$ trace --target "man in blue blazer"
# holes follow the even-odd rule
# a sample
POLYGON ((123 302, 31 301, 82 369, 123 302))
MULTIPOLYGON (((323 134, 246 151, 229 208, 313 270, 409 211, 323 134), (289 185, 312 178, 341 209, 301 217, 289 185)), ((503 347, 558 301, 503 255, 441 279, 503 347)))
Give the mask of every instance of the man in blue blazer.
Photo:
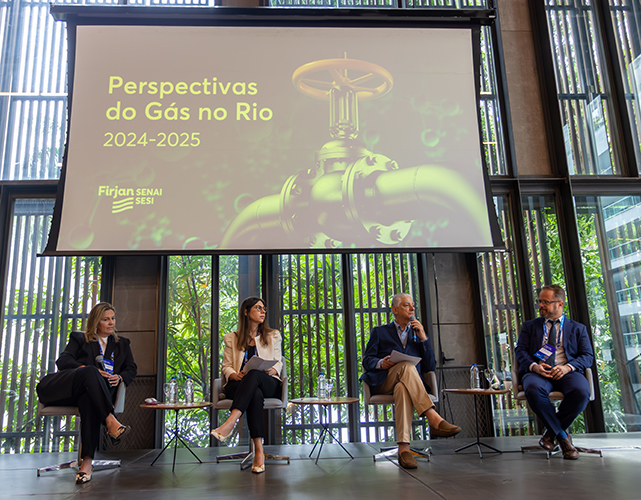
POLYGON ((587 330, 584 325, 566 318, 563 312, 565 292, 559 285, 549 285, 543 287, 539 295, 539 312, 541 317, 524 323, 518 341, 515 352, 519 365, 520 376, 527 400, 533 412, 543 420, 546 426, 546 431, 540 440, 539 445, 547 450, 553 450, 555 438, 561 447, 564 459, 577 459, 579 454, 573 445, 567 431, 571 423, 586 408, 590 394, 589 384, 584 374, 586 368, 592 365, 594 356, 587 330), (557 411, 549 398, 550 391, 560 391, 565 395, 557 411), (549 358, 545 354, 539 354, 542 347, 552 353, 549 358))
POLYGON ((403 468, 416 468, 417 464, 409 448, 414 407, 418 414, 427 418, 430 425, 430 436, 435 437, 446 437, 459 433, 461 428, 445 421, 436 411, 421 377, 421 372, 434 371, 436 366, 434 353, 422 324, 414 317, 415 309, 412 297, 408 294, 400 293, 393 296, 391 307, 395 320, 387 325, 375 327, 372 331, 363 358, 364 372, 360 379, 369 385, 373 394, 393 394, 395 403, 396 428, 399 462, 403 468), (416 365, 408 361, 391 363, 390 356, 394 350, 413 356, 420 357, 421 361, 416 365))

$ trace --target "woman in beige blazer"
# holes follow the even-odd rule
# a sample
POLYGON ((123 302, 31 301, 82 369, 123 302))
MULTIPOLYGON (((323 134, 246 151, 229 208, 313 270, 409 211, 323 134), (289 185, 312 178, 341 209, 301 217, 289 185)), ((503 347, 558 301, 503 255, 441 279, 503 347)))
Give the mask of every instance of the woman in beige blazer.
POLYGON ((265 471, 263 444, 264 431, 263 414, 263 402, 265 398, 279 397, 282 390, 282 383, 279 376, 282 368, 281 355, 281 336, 278 331, 270 328, 265 321, 266 311, 264 301, 257 297, 249 297, 243 301, 239 309, 239 322, 238 331, 226 334, 224 338, 224 357, 222 366, 223 388, 226 397, 233 400, 229 417, 225 422, 211 433, 218 441, 225 442, 231 434, 238 419, 246 412, 249 431, 254 447, 254 455, 251 472, 260 473, 265 471), (245 373, 244 365, 254 354, 265 360, 278 360, 274 366, 264 371, 254 370, 245 373))

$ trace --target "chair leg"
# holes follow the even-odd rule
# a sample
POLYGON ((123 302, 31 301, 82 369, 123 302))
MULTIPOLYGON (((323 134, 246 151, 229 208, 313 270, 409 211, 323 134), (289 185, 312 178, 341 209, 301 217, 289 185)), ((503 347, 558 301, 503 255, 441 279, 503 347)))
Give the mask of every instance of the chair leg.
POLYGON ((65 462, 55 465, 39 468, 37 470, 37 476, 40 477, 41 472, 46 472, 78 467, 78 460, 73 460, 71 461, 65 462))
POLYGON ((253 455, 250 451, 246 451, 246 452, 237 453, 220 456, 216 457, 216 462, 219 463, 220 461, 239 460, 245 460, 248 456, 253 455))
POLYGON ((603 457, 602 452, 602 450, 598 449, 587 448, 581 447, 576 446, 576 449, 581 453, 596 454, 600 456, 601 457, 603 457))
MULTIPOLYGON (((546 453, 547 460, 552 456, 561 452, 560 448, 558 445, 551 451, 546 450, 540 446, 536 445, 537 446, 521 446, 521 453, 530 452, 541 451, 546 453)), ((581 453, 596 454, 602 457, 602 450, 575 446, 576 449, 581 453)))
POLYGON ((530 446, 521 446, 521 453, 530 452, 546 452, 546 457, 548 460, 551 456, 560 452, 560 448, 557 444, 552 451, 547 450, 537 445, 530 446))
MULTIPOLYGON (((37 470, 37 477, 40 477, 41 472, 46 472, 79 467, 82 462, 81 452, 82 448, 81 435, 79 432, 78 437, 78 455, 76 459, 71 461, 65 462, 55 465, 39 468, 37 470)), ((92 462, 93 467, 110 468, 121 467, 121 460, 94 460, 92 462)))
MULTIPOLYGON (((216 458, 217 464, 221 461, 237 460, 241 460, 240 465, 241 470, 243 470, 251 465, 254 457, 253 446, 254 445, 250 444, 250 451, 220 456, 216 458)), ((284 461, 288 464, 290 464, 290 457, 271 454, 265 452, 265 460, 284 461)))
MULTIPOLYGON (((378 459, 395 457, 398 453, 398 447, 385 447, 380 450, 382 451, 372 456, 374 461, 378 459)), ((429 463, 430 460, 430 456, 432 452, 431 448, 420 449, 415 447, 410 447, 410 451, 414 456, 422 458, 426 458, 429 463)))

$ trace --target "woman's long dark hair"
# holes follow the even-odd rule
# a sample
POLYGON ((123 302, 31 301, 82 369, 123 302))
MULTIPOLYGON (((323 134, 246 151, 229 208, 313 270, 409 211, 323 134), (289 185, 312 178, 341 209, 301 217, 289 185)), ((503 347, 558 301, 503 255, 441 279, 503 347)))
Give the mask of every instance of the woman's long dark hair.
MULTIPOLYGON (((239 317, 237 341, 237 348, 240 350, 247 350, 251 337, 251 333, 249 327, 249 320, 248 315, 250 311, 258 302, 262 302, 265 306, 265 301, 259 297, 247 297, 241 304, 239 308, 239 317)), ((258 325, 258 334, 262 345, 266 346, 268 337, 274 330, 267 325, 267 317, 265 317, 265 321, 261 324, 258 325)))

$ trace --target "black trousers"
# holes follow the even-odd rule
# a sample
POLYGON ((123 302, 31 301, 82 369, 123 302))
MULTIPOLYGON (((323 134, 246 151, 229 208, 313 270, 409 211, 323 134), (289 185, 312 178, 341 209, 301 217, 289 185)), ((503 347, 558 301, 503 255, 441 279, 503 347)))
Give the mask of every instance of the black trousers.
POLYGON ((114 410, 111 393, 106 381, 95 366, 85 366, 76 370, 73 381, 72 397, 48 403, 52 406, 78 406, 81 419, 81 427, 80 431, 82 447, 81 456, 93 458, 99 444, 100 436, 100 427, 108 416, 114 410))
POLYGON ((263 406, 265 398, 275 398, 280 397, 282 389, 282 382, 264 372, 257 370, 251 370, 239 381, 230 380, 225 386, 224 391, 227 398, 233 399, 231 409, 237 409, 247 414, 247 422, 251 438, 264 438, 263 406))

